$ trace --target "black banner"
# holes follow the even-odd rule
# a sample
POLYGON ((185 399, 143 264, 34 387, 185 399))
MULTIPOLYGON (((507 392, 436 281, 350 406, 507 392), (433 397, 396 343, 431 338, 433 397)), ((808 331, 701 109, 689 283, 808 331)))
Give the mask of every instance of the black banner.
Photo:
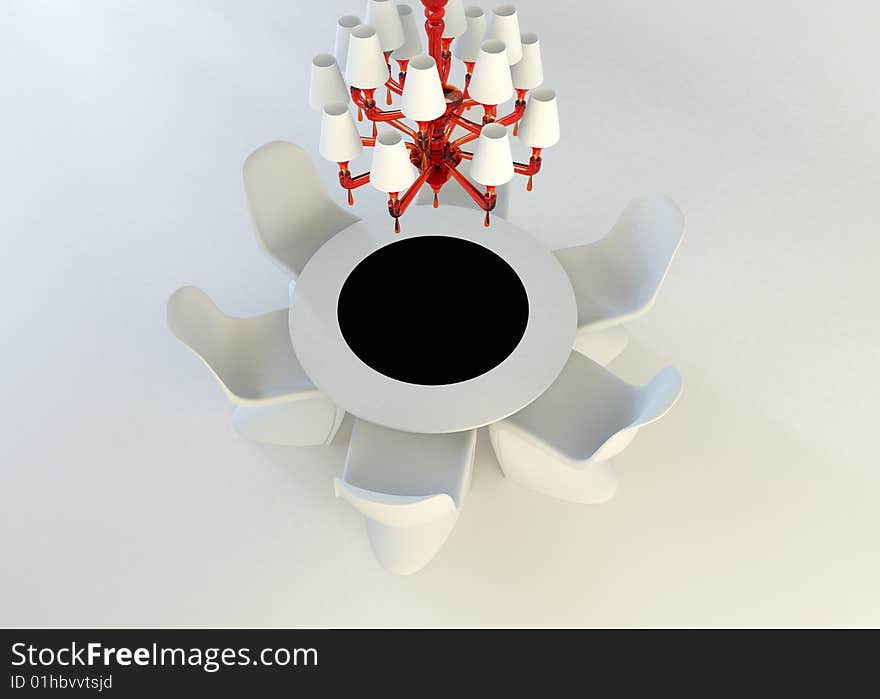
POLYGON ((215 692, 257 696, 286 691, 315 691, 317 696, 341 690, 395 695, 425 692, 475 690, 474 678, 490 682, 493 690, 544 686, 548 695, 613 687, 616 693, 625 689, 692 690, 710 697, 720 689, 789 691, 798 684, 839 696, 846 690, 866 689, 876 644, 879 636, 872 632, 748 631, 650 631, 262 630, 0 630, 7 677, 2 680, 3 696, 56 696, 62 694, 127 697, 184 696, 215 692))

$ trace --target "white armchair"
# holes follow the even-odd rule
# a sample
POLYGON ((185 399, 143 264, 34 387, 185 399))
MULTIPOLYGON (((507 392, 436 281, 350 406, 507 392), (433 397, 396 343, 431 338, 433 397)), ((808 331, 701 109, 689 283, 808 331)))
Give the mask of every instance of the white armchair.
POLYGON ((223 314, 205 292, 195 287, 184 287, 176 291, 167 302, 167 319, 170 330, 206 364, 232 403, 236 405, 234 416, 235 427, 242 436, 254 441, 295 446, 324 445, 332 440, 344 416, 344 411, 338 408, 313 386, 298 363, 290 341, 287 308, 249 318, 235 318, 223 314))
POLYGON ((674 202, 664 195, 649 195, 635 200, 628 205, 610 232, 596 243, 557 250, 555 254, 570 277, 578 305, 578 332, 575 342, 575 349, 603 365, 607 364, 622 352, 629 339, 622 325, 647 312, 654 303, 672 260, 681 242, 684 230, 684 216, 674 202))
POLYGON ((335 203, 325 191, 309 155, 296 145, 281 141, 274 141, 264 145, 251 154, 244 163, 243 174, 245 192, 257 240, 273 261, 295 280, 316 250, 334 235, 360 219, 335 203))
POLYGON ((618 378, 595 362, 574 351, 561 375, 545 393, 527 407, 508 418, 489 426, 491 443, 506 477, 537 492, 567 501, 589 504, 601 503, 613 497, 617 483, 611 462, 634 438, 640 428, 661 418, 674 404, 681 392, 681 377, 674 367, 665 367, 646 386, 633 386, 618 378))
POLYGON ((364 515, 369 539, 379 563, 392 573, 403 575, 414 573, 427 565, 443 545, 455 525, 471 480, 476 439, 476 430, 446 434, 418 434, 389 429, 358 419, 353 429, 343 477, 334 479, 335 492, 364 515))

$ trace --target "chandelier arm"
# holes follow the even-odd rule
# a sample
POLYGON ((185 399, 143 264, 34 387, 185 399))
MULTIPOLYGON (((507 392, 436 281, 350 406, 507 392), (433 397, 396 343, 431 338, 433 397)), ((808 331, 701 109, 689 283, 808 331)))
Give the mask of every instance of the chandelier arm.
POLYGON ((369 120, 379 122, 386 122, 397 121, 406 118, 402 111, 396 110, 386 111, 374 106, 364 108, 364 112, 369 120))
POLYGON ((399 218, 406 210, 415 198, 421 188, 427 180, 431 172, 431 168, 427 168, 421 172, 414 182, 409 187, 402 197, 392 198, 389 202, 389 213, 395 218, 399 218))
POLYGON ((351 89, 353 101, 357 107, 363 110, 364 114, 372 121, 386 122, 405 118, 405 116, 401 111, 397 110, 384 111, 376 106, 375 97, 375 89, 367 89, 363 90, 353 87, 351 89))
POLYGON ((475 66, 475 61, 463 61, 465 68, 466 73, 465 76, 463 94, 464 99, 463 102, 466 102, 470 100, 468 93, 473 71, 475 66))
POLYGON ((453 111, 449 116, 449 119, 444 132, 444 136, 447 141, 449 140, 456 126, 459 125, 460 121, 463 117, 465 99, 461 99, 453 111))
POLYGON ((521 119, 525 110, 525 102, 517 101, 512 112, 498 120, 495 122, 504 126, 508 126, 512 125, 521 119))
MULTIPOLYGON (((391 51, 383 52, 383 53, 388 71, 389 77, 385 84, 387 89, 401 96, 402 94, 403 83, 395 80, 390 60, 391 51)), ((400 61, 398 61, 399 65, 400 61)))
POLYGON ((402 122, 396 119, 385 122, 389 125, 395 128, 404 133, 413 139, 417 138, 418 134, 416 131, 402 122))
POLYGON ((353 177, 349 171, 347 162, 340 162, 339 179, 340 184, 344 189, 349 190, 355 189, 364 185, 370 181, 370 173, 369 171, 353 177))
MULTIPOLYGON (((455 167, 448 163, 444 163, 451 175, 462 187, 466 192, 481 209, 488 212, 494 209, 497 197, 492 193, 484 194, 472 183, 455 167)), ((487 188, 491 191, 495 188, 487 188)))
POLYGON ((461 115, 452 114, 450 121, 474 134, 479 135, 483 126, 461 115))
POLYGON ((513 163, 515 173, 523 175, 531 176, 536 174, 540 171, 542 163, 542 158, 541 153, 542 149, 538 148, 532 148, 532 154, 528 164, 516 162, 513 163))
POLYGON ((400 60, 397 60, 399 72, 398 73, 397 83, 401 89, 401 94, 405 83, 408 67, 409 59, 404 59, 400 60))
POLYGON ((454 38, 441 38, 441 53, 442 63, 438 64, 440 71, 441 84, 445 84, 448 80, 452 65, 451 45, 454 38))
POLYGON ((471 142, 475 140, 479 137, 479 133, 469 133, 450 143, 451 147, 457 148, 467 143, 471 142))
POLYGON ((374 147, 376 139, 372 137, 361 136, 361 142, 364 147, 374 147))
POLYGON ((530 176, 538 173, 540 169, 540 159, 538 159, 536 163, 533 159, 527 164, 516 162, 513 163, 515 173, 517 174, 530 176))

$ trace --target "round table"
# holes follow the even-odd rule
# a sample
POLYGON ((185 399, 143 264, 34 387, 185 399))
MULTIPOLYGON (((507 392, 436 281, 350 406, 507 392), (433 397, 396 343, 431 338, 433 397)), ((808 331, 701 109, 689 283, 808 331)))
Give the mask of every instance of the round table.
POLYGON ((480 211, 447 205, 438 210, 425 206, 414 206, 401 218, 402 234, 395 235, 387 215, 357 222, 330 239, 310 259, 293 287, 290 310, 291 343, 305 372, 320 391, 345 410, 362 419, 398 430, 426 433, 447 433, 477 428, 503 419, 534 401, 558 377, 570 354, 577 327, 575 296, 566 273, 547 247, 511 223, 494 217, 489 228, 484 227, 480 211))

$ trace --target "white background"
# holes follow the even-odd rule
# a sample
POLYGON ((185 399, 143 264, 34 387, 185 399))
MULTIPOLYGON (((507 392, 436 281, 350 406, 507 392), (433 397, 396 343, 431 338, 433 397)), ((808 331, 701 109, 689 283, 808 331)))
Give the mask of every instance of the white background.
MULTIPOLYGON (((880 106, 877 3, 853 0, 614 0, 519 2, 521 26, 541 36, 548 84, 558 89, 564 137, 547 155, 533 193, 517 192, 511 217, 553 247, 601 237, 631 197, 657 189, 674 196, 688 216, 687 235, 655 309, 632 326, 633 342, 612 368, 628 379, 643 381, 668 362, 681 368, 684 396, 667 418, 645 430, 617 461, 622 487, 611 503, 589 508, 548 500, 503 480, 485 436, 481 434, 473 489, 454 534, 429 568, 411 578, 390 577, 373 559, 359 515, 332 494, 332 477, 342 472, 349 421, 331 448, 276 448, 244 443, 232 430, 229 405, 210 374, 165 328, 165 300, 181 284, 199 284, 230 313, 251 314, 287 305, 287 280, 257 249, 240 186, 242 161, 260 143, 283 137, 316 152, 319 119, 305 104, 310 57, 332 48, 336 16, 364 11, 357 0, 67 2, 4 0, 0 5, 0 304, 0 539, 0 623, 8 625, 492 625, 880 625, 880 484, 878 451, 880 106)), ((357 213, 381 211, 380 194, 359 189, 357 213)), ((335 166, 321 163, 322 177, 333 187, 335 166)))

